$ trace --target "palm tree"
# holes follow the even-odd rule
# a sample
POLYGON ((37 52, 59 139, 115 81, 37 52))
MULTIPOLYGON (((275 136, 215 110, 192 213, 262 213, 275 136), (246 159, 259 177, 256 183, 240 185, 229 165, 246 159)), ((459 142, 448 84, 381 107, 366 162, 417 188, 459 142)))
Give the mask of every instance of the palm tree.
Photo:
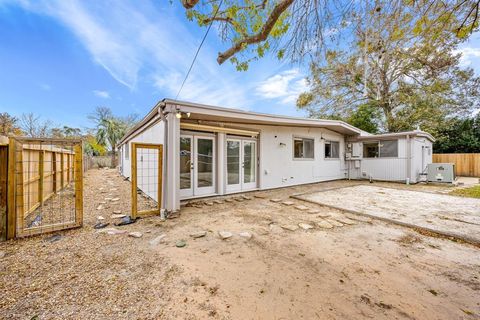
POLYGON ((110 108, 106 107, 97 107, 94 113, 89 115, 88 118, 96 124, 96 134, 95 134, 98 144, 106 148, 110 147, 111 153, 111 167, 115 167, 116 163, 116 146, 119 140, 120 140, 127 130, 127 125, 120 118, 116 118, 113 114, 110 108))
POLYGON ((123 122, 117 119, 113 118, 103 118, 97 125, 97 129, 96 138, 99 144, 106 146, 110 146, 111 150, 111 166, 112 168, 116 166, 116 146, 118 142, 124 135, 127 129, 123 122))

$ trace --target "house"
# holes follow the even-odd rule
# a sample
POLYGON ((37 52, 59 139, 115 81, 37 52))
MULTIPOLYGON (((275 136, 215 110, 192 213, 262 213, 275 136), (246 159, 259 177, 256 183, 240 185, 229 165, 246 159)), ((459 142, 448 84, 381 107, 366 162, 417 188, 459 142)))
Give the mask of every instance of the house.
POLYGON ((427 165, 432 162, 432 143, 435 139, 426 132, 418 131, 372 135, 342 121, 280 116, 173 100, 165 99, 158 103, 138 124, 123 137, 118 146, 120 153, 120 173, 127 178, 131 177, 131 157, 132 143, 163 144, 162 159, 162 186, 154 186, 158 168, 151 163, 159 160, 147 149, 138 149, 136 170, 141 170, 144 178, 138 178, 138 188, 156 201, 161 193, 161 207, 169 211, 179 210, 181 200, 217 195, 221 195, 254 190, 262 190, 339 179, 368 179, 414 183, 420 181, 427 165))

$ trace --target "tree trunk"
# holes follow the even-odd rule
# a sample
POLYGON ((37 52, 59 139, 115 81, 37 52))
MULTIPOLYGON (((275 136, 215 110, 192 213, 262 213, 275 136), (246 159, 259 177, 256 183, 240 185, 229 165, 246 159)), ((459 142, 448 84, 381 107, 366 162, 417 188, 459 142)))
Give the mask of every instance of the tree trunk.
POLYGON ((111 168, 115 168, 116 166, 116 149, 114 145, 112 146, 111 163, 111 168))

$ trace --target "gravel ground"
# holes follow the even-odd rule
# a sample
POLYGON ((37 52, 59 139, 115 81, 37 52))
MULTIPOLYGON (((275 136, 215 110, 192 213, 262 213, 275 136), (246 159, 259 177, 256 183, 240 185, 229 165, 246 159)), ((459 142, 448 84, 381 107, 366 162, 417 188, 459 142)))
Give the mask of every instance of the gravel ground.
MULTIPOLYGON (((444 239, 425 236, 408 229, 364 218, 289 198, 292 194, 358 184, 358 182, 339 181, 246 194, 246 199, 238 196, 210 199, 188 204, 177 218, 162 222, 159 217, 147 217, 127 226, 114 228, 128 233, 110 234, 92 229, 101 214, 110 225, 119 219, 111 218, 113 211, 130 212, 130 184, 111 170, 90 170, 85 177, 85 215, 84 228, 1 243, 0 274, 0 319, 107 319, 368 319, 480 319, 480 256, 478 248, 444 239), (231 231, 232 237, 222 241, 219 231, 231 231), (189 235, 205 231, 205 237, 194 238, 189 235), (139 239, 127 235, 131 232, 138 232, 142 235, 139 239)), ((382 183, 374 185, 444 192, 446 187, 408 186, 382 183)))

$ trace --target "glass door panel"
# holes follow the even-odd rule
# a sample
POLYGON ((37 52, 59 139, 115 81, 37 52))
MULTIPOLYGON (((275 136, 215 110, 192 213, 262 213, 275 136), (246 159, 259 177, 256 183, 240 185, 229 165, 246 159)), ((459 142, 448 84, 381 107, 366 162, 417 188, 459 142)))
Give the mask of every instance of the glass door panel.
POLYGON ((193 165, 192 152, 193 154, 192 145, 192 136, 181 136, 180 141, 180 187, 182 196, 189 196, 193 195, 193 187, 192 183, 193 177, 193 165))
POLYGON ((241 190, 241 180, 242 182, 241 173, 242 175, 241 166, 241 140, 234 140, 228 139, 227 142, 226 158, 227 166, 227 190, 228 192, 241 190))
POLYGON ((256 153, 255 142, 251 141, 243 141, 243 173, 244 171, 243 180, 243 184, 248 184, 255 183, 256 179, 256 153))
POLYGON ((207 194, 215 192, 215 186, 214 182, 215 176, 214 172, 215 166, 214 139, 205 137, 195 137, 196 145, 195 151, 196 155, 195 176, 196 184, 194 194, 199 195, 207 194))

